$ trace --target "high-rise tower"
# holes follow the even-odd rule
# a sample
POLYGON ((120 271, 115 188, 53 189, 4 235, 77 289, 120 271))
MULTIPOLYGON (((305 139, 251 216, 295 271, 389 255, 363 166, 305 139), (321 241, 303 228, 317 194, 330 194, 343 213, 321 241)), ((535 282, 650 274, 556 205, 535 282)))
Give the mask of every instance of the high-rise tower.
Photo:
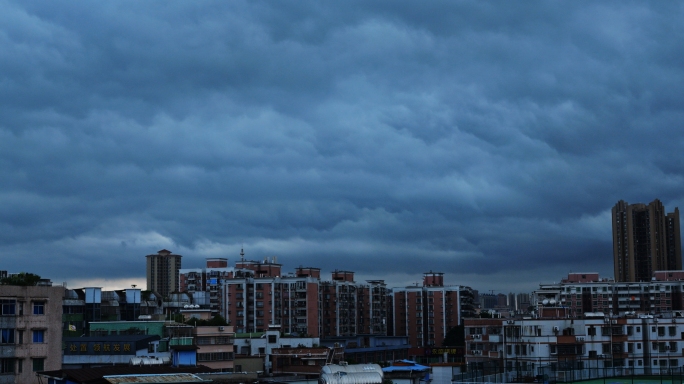
POLYGON ((682 270, 682 262, 680 226, 678 207, 671 213, 665 213, 665 209, 662 203, 657 199, 647 205, 639 203, 633 205, 621 200, 612 208, 613 250, 615 280, 619 282, 634 282, 651 280, 653 272, 661 270, 682 270))
POLYGON ((170 293, 177 291, 179 288, 179 272, 181 268, 181 255, 173 254, 169 251, 164 249, 155 254, 147 255, 147 289, 158 293, 164 297, 168 297, 170 293))

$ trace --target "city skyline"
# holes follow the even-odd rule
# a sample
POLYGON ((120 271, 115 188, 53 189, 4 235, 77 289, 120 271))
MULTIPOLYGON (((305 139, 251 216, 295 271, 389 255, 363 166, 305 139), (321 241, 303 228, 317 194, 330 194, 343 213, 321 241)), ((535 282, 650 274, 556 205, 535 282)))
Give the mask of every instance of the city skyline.
POLYGON ((303 264, 326 271, 351 270, 359 281, 384 279, 389 287, 413 286, 427 270, 443 272, 445 281, 483 291, 528 292, 575 272, 597 272, 603 277, 613 277, 611 209, 619 200, 646 203, 658 198, 669 211, 684 204, 683 184, 684 118, 682 42, 684 9, 680 4, 602 1, 590 3, 412 2, 315 2, 97 3, 5 1, 0 21, 0 116, 0 269, 16 272, 28 271, 71 286, 145 286, 145 256, 166 249, 183 256, 182 268, 201 267, 207 257, 225 257, 233 265, 243 248, 249 260, 276 257, 289 271, 303 264))

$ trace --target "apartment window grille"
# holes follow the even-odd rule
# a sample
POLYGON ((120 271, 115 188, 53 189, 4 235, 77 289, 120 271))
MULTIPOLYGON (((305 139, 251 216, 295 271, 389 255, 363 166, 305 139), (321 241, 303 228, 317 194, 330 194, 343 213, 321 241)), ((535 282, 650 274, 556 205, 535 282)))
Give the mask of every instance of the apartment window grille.
POLYGON ((14 373, 14 368, 15 364, 14 363, 15 359, 9 358, 2 358, 4 359, 0 359, 0 374, 13 373, 14 373))
POLYGON ((32 361, 33 369, 31 369, 35 372, 38 371, 42 371, 44 370, 44 366, 45 358, 33 358, 32 361))

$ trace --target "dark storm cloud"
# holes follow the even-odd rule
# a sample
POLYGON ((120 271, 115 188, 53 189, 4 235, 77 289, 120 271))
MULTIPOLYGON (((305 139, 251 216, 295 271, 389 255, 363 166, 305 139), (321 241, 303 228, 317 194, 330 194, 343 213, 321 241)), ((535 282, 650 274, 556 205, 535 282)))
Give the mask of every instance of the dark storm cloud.
POLYGON ((31 270, 59 281, 95 279, 140 279, 144 274, 144 255, 166 248, 184 255, 184 267, 201 267, 204 257, 228 257, 233 263, 243 245, 249 259, 277 256, 287 272, 300 265, 356 271, 358 278, 386 278, 390 285, 412 284, 427 270, 446 272, 448 284, 468 284, 480 289, 530 289, 542 281, 558 280, 568 271, 589 270, 611 276, 610 208, 616 201, 647 202, 660 197, 669 212, 682 202, 683 99, 682 8, 679 3, 612 2, 580 3, 527 2, 508 5, 497 2, 258 2, 125 2, 121 3, 57 2, 4 2, 0 23, 0 249, 3 270, 31 270), (28 257, 37 257, 38 264, 26 265, 28 257))

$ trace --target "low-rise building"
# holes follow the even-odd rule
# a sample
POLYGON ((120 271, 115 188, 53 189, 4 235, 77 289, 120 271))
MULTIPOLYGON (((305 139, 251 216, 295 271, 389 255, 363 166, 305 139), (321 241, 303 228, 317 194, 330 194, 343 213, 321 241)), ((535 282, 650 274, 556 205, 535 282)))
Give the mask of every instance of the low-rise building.
POLYGON ((193 328, 194 343, 197 347, 197 363, 201 364, 221 372, 233 372, 234 368, 234 346, 233 342, 235 334, 232 326, 198 326, 193 328))
POLYGON ((37 383, 36 372, 51 369, 60 369, 62 362, 62 302, 64 291, 62 286, 41 285, 29 286, 0 285, 0 383, 37 383))
POLYGON ((682 336, 684 332, 684 317, 627 316, 611 317, 601 313, 587 313, 581 318, 569 316, 559 308, 547 307, 546 316, 556 313, 560 315, 545 318, 509 319, 465 319, 466 359, 469 367, 479 370, 495 367, 508 375, 506 381, 536 377, 545 374, 560 381, 584 379, 609 375, 654 374, 669 372, 684 364, 682 336))
POLYGON ((64 347, 62 369, 68 369, 87 368, 120 364, 131 364, 136 357, 140 359, 138 364, 143 364, 142 358, 149 358, 157 360, 159 364, 170 363, 169 354, 158 356, 150 352, 150 344, 161 339, 156 335, 113 335, 109 336, 67 337, 63 339, 64 347))
POLYGON ((650 281, 638 282, 617 282, 612 279, 600 278, 598 273, 572 273, 558 283, 548 284, 540 284, 540 288, 533 292, 532 304, 536 307, 547 305, 563 307, 568 309, 569 316, 580 317, 587 312, 600 312, 616 315, 632 312, 654 314, 665 313, 684 309, 684 271, 656 271, 650 281))

